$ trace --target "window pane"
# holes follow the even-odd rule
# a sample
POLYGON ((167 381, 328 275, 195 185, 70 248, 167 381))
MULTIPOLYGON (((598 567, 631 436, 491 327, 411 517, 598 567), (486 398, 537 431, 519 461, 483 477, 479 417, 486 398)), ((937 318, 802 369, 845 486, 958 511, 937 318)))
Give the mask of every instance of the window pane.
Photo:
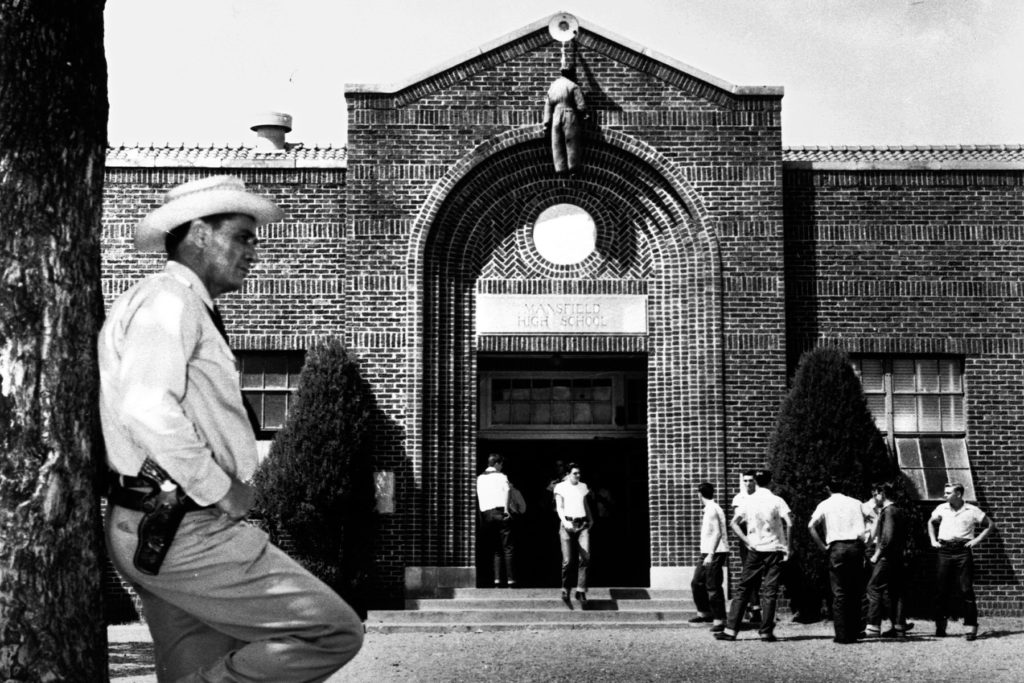
POLYGON ((942 431, 965 431, 964 400, 962 396, 955 395, 942 397, 942 431))
POLYGON ((512 380, 511 395, 512 400, 521 401, 529 400, 531 387, 529 380, 512 380))
POLYGON ((941 440, 934 438, 921 438, 919 442, 928 498, 942 498, 943 490, 947 479, 946 466, 941 440))
POLYGON ((940 396, 920 396, 918 400, 920 408, 920 430, 932 432, 940 431, 942 427, 941 421, 940 400, 940 396))
POLYGON ((859 361, 860 367, 860 377, 865 392, 882 392, 884 389, 883 372, 883 364, 881 359, 862 359, 859 361))
POLYGON ((875 424, 878 429, 883 432, 887 431, 886 417, 885 412, 885 395, 869 395, 866 397, 868 407, 874 419, 875 424))
POLYGON ((263 382, 262 363, 255 358, 243 356, 239 359, 242 367, 241 378, 241 384, 242 388, 263 388, 263 382))
POLYGON ((492 401, 508 401, 510 398, 510 383, 508 380, 498 379, 494 379, 491 384, 492 388, 491 394, 492 396, 492 401))
POLYGON ((255 413, 257 419, 262 427, 263 421, 263 394, 259 392, 243 392, 243 396, 255 413))
POLYGON ((299 381, 303 364, 303 358, 297 354, 289 357, 288 372, 288 387, 291 389, 296 389, 299 385, 299 381))
POLYGON ((573 383, 573 399, 579 401, 587 401, 591 400, 593 396, 593 392, 591 380, 575 380, 573 383))
POLYGON ((917 418, 917 401, 915 396, 900 395, 893 397, 894 413, 894 430, 897 432, 913 432, 918 431, 917 418))
POLYGON ((920 450, 916 439, 896 439, 898 463, 901 469, 919 469, 922 465, 920 450))
POLYGON ((571 407, 569 403, 557 403, 552 405, 552 424, 571 424, 571 407))
POLYGON ((939 360, 940 390, 944 392, 949 392, 962 393, 962 382, 959 361, 951 360, 939 360))
POLYGON ((279 429, 284 426, 286 411, 286 398, 285 394, 276 393, 272 394, 264 394, 264 410, 263 427, 266 429, 279 429))
POLYGON ((510 420, 510 404, 506 402, 498 402, 492 404, 492 423, 497 424, 508 424, 510 420))
POLYGON ((965 439, 960 438, 955 439, 941 439, 945 462, 948 468, 969 469, 965 439))
POLYGON ((534 380, 531 395, 533 401, 549 401, 551 397, 551 384, 550 380, 534 380))
POLYGON ((938 392, 939 387, 938 366, 938 361, 933 358, 928 360, 920 360, 916 362, 918 391, 923 392, 934 393, 938 392))
POLYGON ((554 385, 552 389, 552 398, 556 401, 569 401, 571 398, 571 390, 566 383, 554 385))
POLYGON ((590 403, 581 402, 581 403, 574 403, 574 424, 593 424, 593 418, 590 403))
POLYGON ((287 376, 288 370, 287 361, 286 357, 275 354, 267 356, 264 360, 265 376, 265 386, 269 388, 287 388, 288 384, 287 376))
MULTIPOLYGON (((530 404, 523 402, 512 403, 511 420, 512 424, 529 424, 530 420, 530 404)), ((517 391, 515 388, 513 392, 517 391)))
POLYGON ((594 383, 594 401, 611 401, 612 391, 612 385, 611 380, 596 380, 594 383))
POLYGON ((612 409, 610 403, 595 403, 592 407, 593 417, 594 423, 603 425, 612 424, 612 409))
POLYGON ((927 494, 923 471, 919 470, 904 470, 903 474, 905 475, 910 486, 911 498, 918 500, 927 500, 927 494))
POLYGON ((913 360, 907 359, 895 359, 893 362, 893 392, 913 393, 916 388, 915 375, 915 368, 913 360))
POLYGON ((551 420, 551 408, 549 403, 536 403, 532 405, 532 411, 531 422, 534 424, 549 424, 551 420))

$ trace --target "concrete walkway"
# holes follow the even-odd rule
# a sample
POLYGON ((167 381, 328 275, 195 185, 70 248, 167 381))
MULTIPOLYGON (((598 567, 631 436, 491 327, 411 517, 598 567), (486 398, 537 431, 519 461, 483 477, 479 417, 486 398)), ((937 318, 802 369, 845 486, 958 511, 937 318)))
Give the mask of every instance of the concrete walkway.
MULTIPOLYGON (((1018 683, 1024 680, 1024 618, 982 618, 979 640, 970 643, 960 636, 960 624, 950 624, 950 638, 934 639, 931 623, 919 622, 907 641, 874 640, 851 645, 833 644, 830 622, 806 625, 781 622, 777 628, 778 643, 759 643, 755 632, 743 631, 738 642, 715 642, 705 627, 683 626, 677 629, 636 629, 538 630, 486 632, 369 634, 359 655, 343 670, 330 679, 330 683, 371 681, 377 683, 416 681, 561 681, 576 683, 580 681, 679 681, 722 682, 729 681, 868 682, 888 681, 1018 683)), ((145 626, 135 625, 110 627, 111 680, 120 683, 153 683, 152 646, 145 626)))

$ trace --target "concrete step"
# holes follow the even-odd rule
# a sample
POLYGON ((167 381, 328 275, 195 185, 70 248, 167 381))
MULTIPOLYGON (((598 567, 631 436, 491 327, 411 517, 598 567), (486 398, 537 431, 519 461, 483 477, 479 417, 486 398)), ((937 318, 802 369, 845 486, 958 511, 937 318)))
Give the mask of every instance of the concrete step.
MULTIPOLYGON (((496 597, 515 599, 532 598, 559 599, 560 588, 534 588, 455 588, 439 589, 429 595, 407 595, 411 599, 420 599, 433 598, 458 600, 463 599, 490 599, 496 597)), ((625 600, 670 599, 692 600, 692 592, 688 589, 663 589, 619 587, 595 587, 587 590, 588 598, 625 600)))
POLYGON ((556 588, 489 589, 473 588, 453 588, 427 596, 409 596, 403 610, 370 610, 365 623, 367 631, 381 633, 418 632, 488 631, 545 629, 612 628, 643 628, 686 627, 688 619, 695 615, 690 591, 685 589, 615 588, 604 587, 587 590, 588 600, 584 608, 574 598, 569 607, 561 599, 561 590, 556 588))
POLYGON ((581 608, 576 603, 571 610, 563 604, 560 608, 521 610, 383 610, 369 612, 366 623, 486 623, 563 622, 572 621, 607 622, 672 621, 683 624, 695 613, 687 610, 656 610, 634 611, 596 610, 581 608))
POLYGON ((629 622, 577 621, 559 622, 468 622, 456 623, 438 622, 388 623, 366 624, 366 632, 384 634, 395 633, 444 633, 540 630, 549 631, 599 629, 607 630, 628 629, 637 629, 686 628, 688 624, 671 621, 641 621, 629 622))
MULTIPOLYGON (((475 599, 463 598, 457 600, 449 599, 413 599, 405 601, 405 610, 445 611, 450 610, 521 610, 566 609, 560 598, 548 596, 543 598, 513 597, 506 598, 500 597, 475 599)), ((692 601, 688 599, 613 599, 588 597, 587 610, 614 611, 686 610, 692 609, 692 601)), ((579 603, 573 599, 574 605, 579 603)))

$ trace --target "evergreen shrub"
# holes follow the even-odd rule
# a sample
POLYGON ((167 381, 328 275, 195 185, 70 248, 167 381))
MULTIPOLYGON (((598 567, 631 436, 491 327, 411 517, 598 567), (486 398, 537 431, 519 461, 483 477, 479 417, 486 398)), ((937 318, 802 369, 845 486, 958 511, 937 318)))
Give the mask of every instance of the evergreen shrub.
POLYGON ((793 609, 807 619, 820 618, 822 600, 829 594, 827 559, 810 536, 807 526, 814 509, 826 496, 824 487, 832 477, 845 484, 844 494, 866 501, 870 496, 872 483, 896 479, 897 470, 889 455, 883 436, 874 423, 859 381, 845 353, 834 348, 818 348, 802 355, 789 393, 782 404, 769 445, 769 465, 774 481, 773 492, 785 499, 792 510, 793 524, 790 559, 787 569, 786 591, 793 609))
POLYGON ((371 431, 371 396, 355 362, 338 339, 329 339, 311 347, 301 373, 297 393, 284 428, 278 434, 267 457, 255 475, 256 501, 254 512, 277 545, 283 545, 304 566, 353 604, 365 583, 372 556, 373 532, 376 520, 371 431))

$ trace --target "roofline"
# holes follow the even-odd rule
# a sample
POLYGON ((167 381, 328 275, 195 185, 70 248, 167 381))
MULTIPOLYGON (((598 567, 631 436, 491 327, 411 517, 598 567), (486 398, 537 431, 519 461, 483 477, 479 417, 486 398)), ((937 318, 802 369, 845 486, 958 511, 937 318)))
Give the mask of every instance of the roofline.
POLYGON ((198 160, 191 161, 184 159, 169 158, 113 159, 108 158, 105 163, 105 168, 211 168, 234 169, 347 169, 347 160, 337 160, 315 159, 308 160, 298 159, 244 159, 198 160))
MULTIPOLYGON (((1024 171, 1024 160, 947 159, 922 158, 901 160, 884 159, 828 160, 783 160, 783 166, 788 169, 826 171, 1024 171)), ((981 152, 1024 151, 1024 145, 983 144, 979 145, 906 145, 860 146, 846 145, 824 146, 801 146, 783 147, 783 154, 803 152, 848 152, 852 153, 875 152, 933 152, 981 152)))
MULTIPOLYGON (((427 69, 405 80, 388 84, 345 84, 344 94, 370 94, 393 95, 494 50, 546 28, 553 14, 517 30, 504 35, 427 69)), ((657 52, 582 19, 577 16, 580 28, 606 39, 729 93, 739 96, 784 96, 783 86, 741 86, 735 85, 673 58, 657 52)))
POLYGON ((795 170, 832 171, 1019 171, 1024 170, 1024 161, 937 161, 909 160, 902 161, 783 161, 784 168, 795 170))

